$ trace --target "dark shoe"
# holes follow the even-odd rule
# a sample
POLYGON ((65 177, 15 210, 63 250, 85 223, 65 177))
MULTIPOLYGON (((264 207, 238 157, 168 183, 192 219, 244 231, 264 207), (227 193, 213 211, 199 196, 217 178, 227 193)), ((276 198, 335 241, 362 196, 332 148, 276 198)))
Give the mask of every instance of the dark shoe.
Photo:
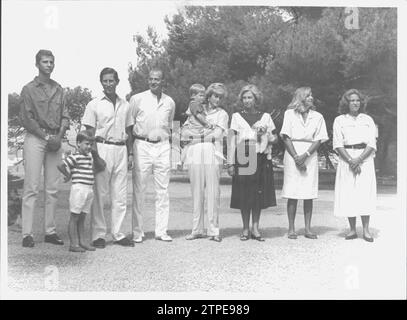
POLYGON ((127 238, 123 238, 123 239, 116 241, 114 241, 114 244, 117 244, 123 246, 130 247, 134 247, 134 245, 133 241, 132 241, 127 238))
POLYGON ((209 239, 209 240, 217 242, 221 242, 222 240, 220 236, 211 236, 209 239))
POLYGON ((249 235, 241 234, 240 237, 241 242, 242 241, 246 241, 250 239, 250 236, 249 235))
POLYGON ((368 242, 373 242, 374 241, 373 237, 368 237, 364 235, 363 234, 363 239, 368 242))
POLYGON ((60 239, 56 233, 49 235, 45 235, 44 242, 53 244, 58 245, 64 245, 64 242, 60 239))
POLYGON ((32 237, 33 236, 28 236, 24 237, 22 242, 22 246, 25 247, 31 248, 34 247, 34 241, 32 237))
POLYGON ((351 240, 359 238, 357 237, 359 236, 355 233, 353 234, 347 235, 345 238, 345 240, 351 240))
POLYGON ((305 238, 312 239, 317 239, 318 238, 316 234, 310 233, 306 234, 305 233, 305 238))
POLYGON ((258 241, 263 242, 266 240, 260 236, 261 235, 257 236, 253 235, 253 232, 251 235, 251 238, 258 241))
POLYGON ((96 239, 98 240, 93 241, 92 245, 97 248, 100 249, 101 249, 105 248, 106 244, 105 240, 101 238, 96 239))

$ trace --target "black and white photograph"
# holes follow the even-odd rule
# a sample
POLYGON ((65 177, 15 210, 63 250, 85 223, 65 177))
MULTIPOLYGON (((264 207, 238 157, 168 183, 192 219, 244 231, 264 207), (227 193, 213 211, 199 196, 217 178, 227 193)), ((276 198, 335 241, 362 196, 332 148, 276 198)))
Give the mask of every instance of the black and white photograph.
MULTIPOLYGON (((249 304, 233 304, 233 300, 390 300, 406 300, 406 108, 406 33, 407 1, 156 1, 2 1, 1 103, 1 299, 33 299, 230 300, 229 307, 215 312, 250 316, 249 304)), ((165 308, 157 308, 156 315, 190 315, 191 310, 165 308)))

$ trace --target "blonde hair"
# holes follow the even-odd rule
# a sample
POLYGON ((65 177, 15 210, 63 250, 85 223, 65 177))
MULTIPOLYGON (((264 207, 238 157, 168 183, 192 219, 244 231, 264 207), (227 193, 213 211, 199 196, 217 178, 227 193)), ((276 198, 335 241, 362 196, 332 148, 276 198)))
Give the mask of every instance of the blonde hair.
POLYGON ((206 100, 210 97, 211 97, 213 93, 216 93, 222 96, 222 98, 226 98, 227 94, 227 92, 226 88, 223 83, 211 83, 206 90, 205 94, 206 100))
POLYGON ((189 90, 190 97, 192 97, 198 94, 199 93, 205 93, 206 89, 204 85, 197 83, 190 86, 189 90))
MULTIPOLYGON (((297 112, 298 108, 304 105, 304 102, 306 98, 311 91, 311 88, 309 87, 300 87, 299 89, 298 87, 294 93, 293 98, 289 105, 288 104, 287 109, 293 109, 297 112)), ((314 105, 309 109, 315 110, 315 106, 314 105)))
POLYGON ((361 94, 361 92, 356 89, 348 89, 342 96, 339 103, 338 109, 338 113, 342 114, 346 114, 349 113, 349 107, 350 97, 352 94, 356 94, 359 98, 360 100, 360 104, 359 113, 365 113, 366 105, 366 98, 365 96, 361 94))
POLYGON ((239 101, 242 102, 243 96, 246 92, 251 92, 255 98, 256 106, 260 105, 263 101, 263 95, 259 89, 255 85, 251 84, 244 86, 241 90, 238 96, 239 101))

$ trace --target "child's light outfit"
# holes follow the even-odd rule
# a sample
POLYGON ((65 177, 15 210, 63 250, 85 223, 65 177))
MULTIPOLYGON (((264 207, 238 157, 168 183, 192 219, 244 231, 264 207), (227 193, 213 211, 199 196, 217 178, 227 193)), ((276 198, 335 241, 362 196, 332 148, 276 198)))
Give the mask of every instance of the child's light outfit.
POLYGON ((69 201, 70 207, 70 212, 77 214, 83 213, 89 213, 94 198, 93 187, 94 182, 93 163, 93 159, 91 155, 84 155, 78 152, 68 156, 63 160, 63 164, 67 167, 67 171, 71 173, 72 183, 69 201))

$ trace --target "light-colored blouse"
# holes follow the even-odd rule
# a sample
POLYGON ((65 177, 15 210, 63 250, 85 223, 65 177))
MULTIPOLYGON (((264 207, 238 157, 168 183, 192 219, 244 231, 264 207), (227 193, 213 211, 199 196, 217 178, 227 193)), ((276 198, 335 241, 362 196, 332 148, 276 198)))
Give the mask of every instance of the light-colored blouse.
POLYGON ((280 136, 287 135, 292 141, 299 140, 314 142, 320 140, 322 143, 328 140, 328 135, 327 133, 325 121, 322 115, 318 112, 310 109, 306 120, 305 122, 301 114, 293 109, 289 109, 285 111, 282 129, 280 132, 280 136))
POLYGON ((364 143, 375 150, 377 150, 376 143, 377 129, 373 120, 368 114, 361 113, 354 117, 348 114, 341 115, 335 118, 333 126, 333 149, 345 146, 343 145, 352 145, 357 144, 364 143))
POLYGON ((260 120, 259 120, 251 126, 249 124, 240 114, 241 113, 237 112, 232 115, 230 129, 231 129, 237 132, 237 144, 238 144, 245 140, 252 140, 256 141, 256 153, 271 153, 271 145, 269 144, 269 140, 272 135, 272 131, 276 128, 272 119, 269 113, 264 113, 260 120), (263 134, 261 139, 257 142, 257 134, 255 128, 258 127, 264 127, 266 130, 265 134, 263 134))

